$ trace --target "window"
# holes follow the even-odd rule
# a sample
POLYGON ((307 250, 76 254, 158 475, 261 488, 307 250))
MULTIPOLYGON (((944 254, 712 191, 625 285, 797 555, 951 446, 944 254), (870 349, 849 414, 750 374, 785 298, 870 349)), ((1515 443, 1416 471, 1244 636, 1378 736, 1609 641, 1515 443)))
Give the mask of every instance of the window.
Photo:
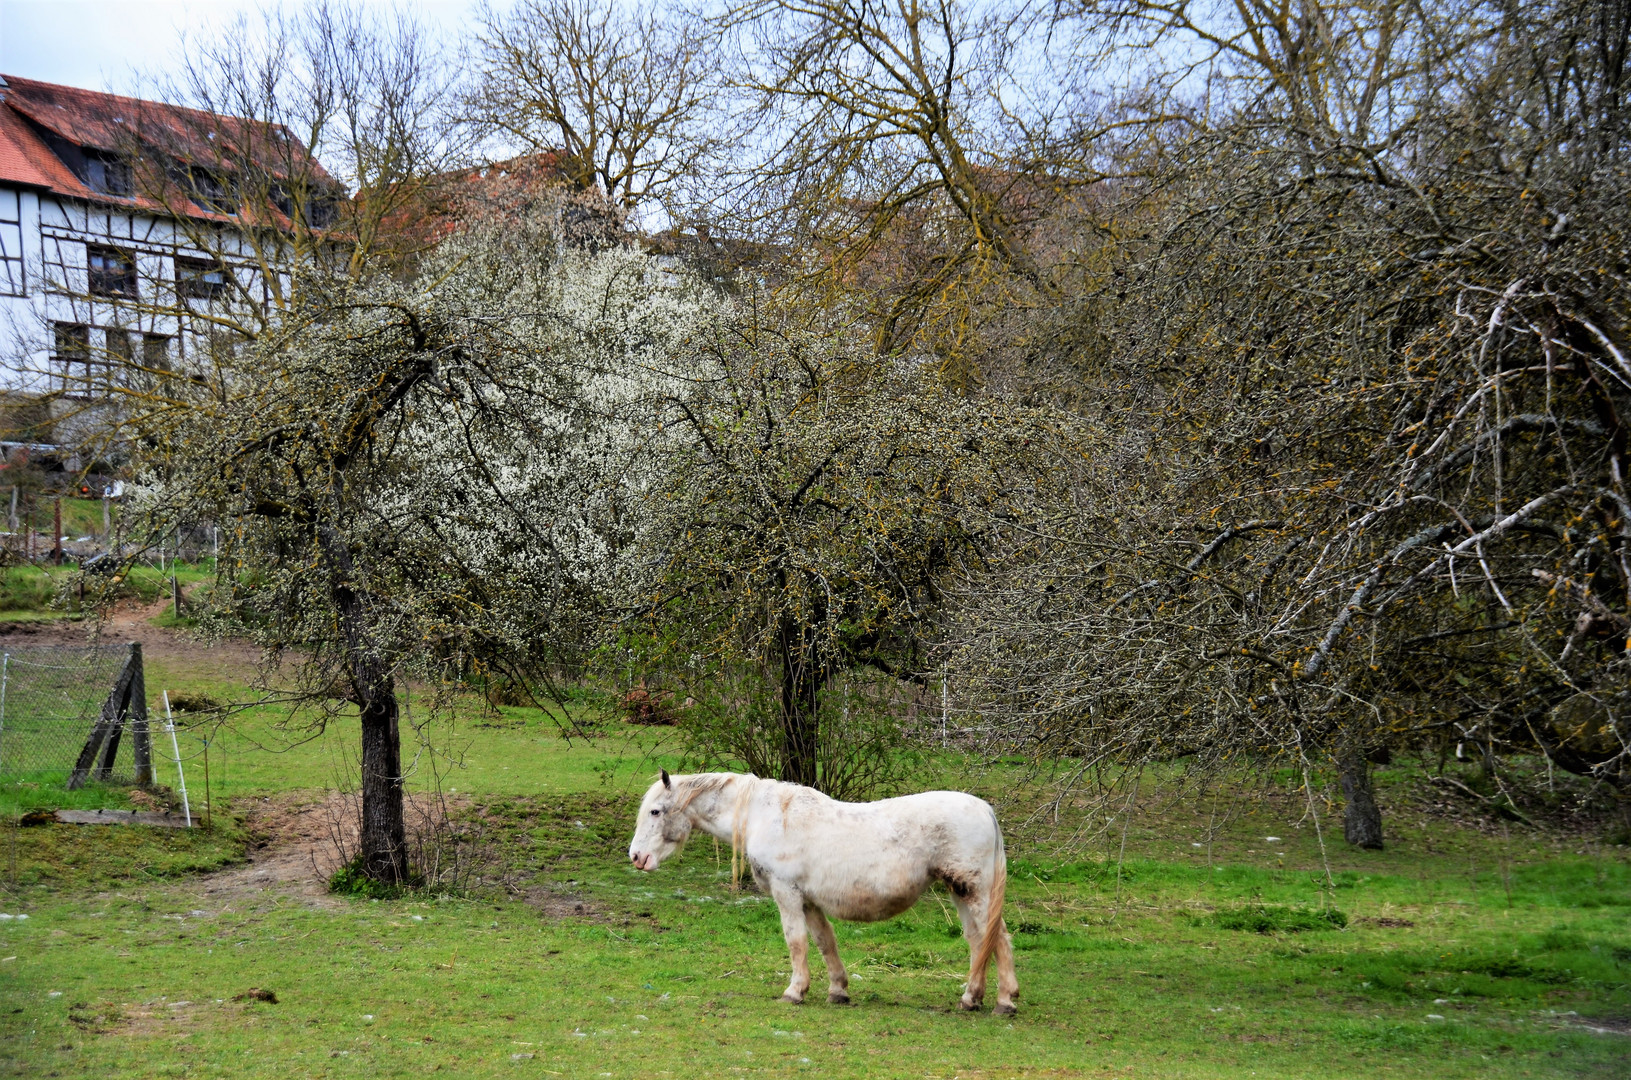
POLYGON ((205 169, 194 167, 187 170, 192 200, 204 210, 225 215, 236 215, 238 211, 237 201, 231 184, 220 175, 205 169))
POLYGON ((181 298, 202 299, 214 299, 226 291, 229 281, 227 267, 213 260, 179 257, 175 259, 177 293, 181 298))
POLYGON ((85 153, 83 179, 87 186, 96 191, 121 196, 131 196, 134 190, 133 177, 130 165, 116 157, 87 150, 85 153))
POLYGON ((309 227, 320 229, 327 228, 334 224, 339 215, 338 201, 330 198, 313 198, 307 201, 305 209, 306 222, 309 227))
POLYGON ((167 371, 171 369, 170 352, 171 336, 148 333, 142 335, 142 366, 150 371, 167 371))
POLYGON ((294 197, 285 185, 278 183, 273 183, 269 188, 268 197, 273 206, 284 216, 292 220, 295 213, 294 197))
POLYGON ((269 199, 279 212, 292 221, 298 216, 303 223, 310 228, 321 229, 331 226, 338 216, 338 207, 335 198, 320 195, 308 189, 302 199, 297 199, 290 189, 282 184, 273 184, 269 191, 269 199))
POLYGON ((66 393, 82 387, 88 378, 90 363, 90 328, 83 324, 58 322, 55 327, 52 373, 53 389, 66 393))
POLYGON ((117 248, 87 245, 88 288, 91 295, 135 297, 137 292, 135 257, 129 252, 117 248))
POLYGON ((131 334, 123 329, 109 329, 105 331, 106 352, 109 360, 123 367, 127 366, 135 359, 131 334))

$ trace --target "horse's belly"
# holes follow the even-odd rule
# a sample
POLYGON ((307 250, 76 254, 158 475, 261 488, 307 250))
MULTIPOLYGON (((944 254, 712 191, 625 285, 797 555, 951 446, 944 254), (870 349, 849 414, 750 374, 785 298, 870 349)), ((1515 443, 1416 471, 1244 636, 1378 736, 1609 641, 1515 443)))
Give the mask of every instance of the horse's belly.
POLYGON ((863 896, 854 898, 824 909, 829 916, 847 921, 862 922, 874 922, 890 919, 912 907, 919 900, 917 895, 895 896, 863 896))
POLYGON ((918 900, 927 884, 927 877, 902 874, 865 876, 819 890, 823 895, 810 897, 829 916, 848 921, 871 922, 889 919, 911 908, 918 900))

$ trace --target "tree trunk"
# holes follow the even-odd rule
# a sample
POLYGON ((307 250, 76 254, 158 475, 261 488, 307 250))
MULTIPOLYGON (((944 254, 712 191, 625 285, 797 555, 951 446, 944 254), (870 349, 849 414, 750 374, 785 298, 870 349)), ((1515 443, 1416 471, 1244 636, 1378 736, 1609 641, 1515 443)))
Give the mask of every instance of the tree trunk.
POLYGON ((410 874, 407 858, 397 702, 394 693, 394 678, 370 657, 353 662, 357 686, 372 685, 372 693, 365 691, 361 709, 361 774, 362 818, 360 834, 360 852, 363 872, 372 879, 395 884, 407 881, 410 874))
POLYGON ((359 837, 361 869, 369 878, 392 884, 405 883, 410 877, 407 855, 398 715, 392 672, 379 654, 368 631, 365 606, 353 583, 354 564, 342 538, 325 528, 322 542, 333 574, 331 592, 337 611, 346 652, 347 671, 361 716, 361 785, 362 819, 359 837))
POLYGON ((1383 848, 1383 840, 1381 814, 1373 795, 1368 762, 1363 753, 1356 750, 1347 750, 1339 758, 1340 782, 1345 801, 1344 831, 1347 842, 1361 848, 1379 850, 1383 848))
POLYGON ((782 738, 782 759, 779 779, 812 787, 818 786, 819 734, 819 697, 823 675, 812 645, 800 628, 790 620, 783 620, 778 630, 778 649, 781 654, 780 718, 782 738))

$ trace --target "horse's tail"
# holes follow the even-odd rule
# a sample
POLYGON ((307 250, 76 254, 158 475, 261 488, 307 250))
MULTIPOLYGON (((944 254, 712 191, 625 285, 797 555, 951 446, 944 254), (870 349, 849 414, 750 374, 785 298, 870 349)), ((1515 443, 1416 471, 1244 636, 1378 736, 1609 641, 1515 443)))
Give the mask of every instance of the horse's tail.
POLYGON ((1006 884, 1006 858, 1003 837, 994 811, 990 811, 995 835, 995 849, 991 882, 988 897, 988 907, 985 925, 979 946, 971 961, 971 971, 976 972, 984 971, 994 952, 1003 929, 1002 913, 1006 884))

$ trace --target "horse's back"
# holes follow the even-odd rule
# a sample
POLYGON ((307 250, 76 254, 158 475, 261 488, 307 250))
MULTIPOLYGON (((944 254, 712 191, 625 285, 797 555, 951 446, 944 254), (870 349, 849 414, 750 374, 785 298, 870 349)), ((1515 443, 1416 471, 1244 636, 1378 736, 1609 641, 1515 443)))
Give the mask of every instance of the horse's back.
POLYGON ((942 880, 960 895, 984 877, 995 859, 998 845, 993 809, 981 799, 961 792, 935 791, 864 803, 845 803, 825 798, 788 800, 783 809, 783 867, 817 904, 838 918, 865 921, 887 918, 911 906, 931 881, 942 880))

